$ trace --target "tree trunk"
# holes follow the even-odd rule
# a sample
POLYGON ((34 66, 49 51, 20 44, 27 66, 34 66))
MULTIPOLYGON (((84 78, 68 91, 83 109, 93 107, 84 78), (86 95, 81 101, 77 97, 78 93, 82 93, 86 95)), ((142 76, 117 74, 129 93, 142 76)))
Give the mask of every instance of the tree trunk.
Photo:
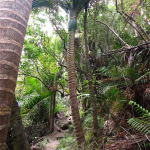
POLYGON ((9 125, 11 110, 13 100, 17 77, 18 72, 18 68, 20 60, 22 49, 24 42, 24 37, 26 32, 27 24, 31 8, 32 0, 14 0, 8 1, 4 0, 0 0, 0 150, 5 150, 6 146, 6 142, 8 129, 9 125))
POLYGON ((88 75, 88 79, 89 87, 90 97, 92 109, 93 117, 93 133, 95 138, 99 136, 99 127, 97 118, 97 114, 96 101, 94 94, 94 89, 92 85, 92 82, 91 71, 89 57, 89 53, 87 41, 87 34, 86 32, 87 28, 86 30, 87 15, 87 6, 85 6, 85 10, 84 23, 84 33, 85 43, 86 55, 87 61, 88 75))
POLYGON ((56 91, 54 91, 52 95, 51 103, 50 112, 50 132, 52 133, 54 130, 54 117, 55 113, 54 115, 55 107, 55 103, 56 91))
POLYGON ((8 135, 7 140, 7 145, 9 149, 10 150, 30 150, 30 146, 28 141, 26 137, 24 127, 23 127, 21 118, 20 114, 20 110, 17 102, 15 98, 14 98, 12 106, 12 108, 10 122, 8 135))
POLYGON ((74 54, 74 43, 75 33, 74 31, 70 31, 69 33, 68 46, 68 71, 69 87, 70 99, 71 103, 71 107, 72 111, 73 119, 75 130, 77 141, 79 147, 83 145, 81 144, 85 144, 85 138, 83 133, 82 126, 80 120, 78 105, 78 103, 76 91, 75 73, 74 54))

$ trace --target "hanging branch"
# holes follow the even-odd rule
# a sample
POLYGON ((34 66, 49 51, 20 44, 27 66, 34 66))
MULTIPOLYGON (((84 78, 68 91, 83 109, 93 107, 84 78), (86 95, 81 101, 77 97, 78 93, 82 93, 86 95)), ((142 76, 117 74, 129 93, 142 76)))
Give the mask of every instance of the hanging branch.
POLYGON ((121 13, 118 9, 117 0, 116 1, 116 10, 119 14, 120 12, 121 17, 122 15, 123 17, 127 22, 128 23, 134 28, 143 39, 146 43, 147 41, 144 37, 134 25, 133 27, 133 24, 129 22, 127 18, 125 16, 124 18, 124 13, 121 13))
MULTIPOLYGON (((150 40, 150 39, 149 35, 145 32, 143 28, 137 24, 136 24, 145 35, 149 42, 150 40)), ((124 12, 122 13, 124 14, 129 18, 135 23, 136 23, 135 19, 131 16, 124 12)))
MULTIPOLYGON (((122 33, 126 27, 128 23, 129 22, 126 22, 124 27, 120 33, 119 32, 119 37, 121 33, 122 33)), ((131 17, 133 15, 134 11, 136 11, 138 7, 141 3, 139 3, 139 5, 135 8, 131 14, 131 17)), ((122 10, 124 10, 123 1, 124 0, 121 0, 121 4, 122 10)), ((113 46, 112 47, 115 45, 116 41, 115 41, 113 46)), ((127 20, 129 20, 129 18, 127 16, 127 20)), ((125 19, 125 21, 126 21, 126 20, 125 19)))
MULTIPOLYGON (((136 11, 139 5, 140 6, 144 0, 141 0, 140 2, 131 14, 132 15, 128 15, 125 11, 124 13, 123 4, 123 0, 121 0, 122 4, 121 2, 123 12, 121 12, 125 15, 131 20, 135 23, 136 23, 136 24, 145 35, 150 42, 150 37, 149 36, 139 24, 137 24, 135 20, 132 16, 134 13, 134 11, 136 11)), ((117 5, 117 0, 116 3, 117 5)), ((117 8, 117 7, 116 6, 116 8, 117 8)))

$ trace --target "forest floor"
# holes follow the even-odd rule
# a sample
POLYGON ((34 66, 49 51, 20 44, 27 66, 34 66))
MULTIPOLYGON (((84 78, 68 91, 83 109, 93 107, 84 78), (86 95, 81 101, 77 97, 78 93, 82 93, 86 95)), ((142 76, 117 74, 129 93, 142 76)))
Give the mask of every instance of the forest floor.
POLYGON ((63 138, 64 136, 64 134, 65 130, 61 130, 61 132, 60 132, 57 130, 56 130, 51 134, 47 135, 47 136, 49 139, 48 143, 45 145, 44 146, 41 150, 56 150, 57 145, 59 144, 59 140, 63 138))
POLYGON ((64 138, 64 134, 69 130, 58 130, 58 128, 55 128, 54 132, 46 135, 40 138, 38 142, 31 147, 31 150, 39 150, 37 149, 46 150, 56 150, 57 145, 58 146, 61 139, 64 138))
MULTIPOLYGON (((46 150, 56 150, 56 148, 59 144, 61 139, 64 138, 64 134, 68 132, 69 127, 72 123, 72 117, 70 116, 66 117, 65 118, 64 113, 60 112, 62 113, 59 113, 59 119, 57 116, 57 120, 55 117, 54 130, 54 132, 52 133, 48 133, 47 130, 48 130, 44 124, 42 127, 43 128, 34 127, 37 128, 32 136, 34 136, 29 139, 34 139, 32 138, 36 136, 41 138, 39 138, 32 143, 32 145, 31 149, 34 150, 39 150, 37 149, 46 150), (45 131, 43 136, 40 137, 41 130, 45 131)), ((28 133, 29 136, 32 133, 28 133)))

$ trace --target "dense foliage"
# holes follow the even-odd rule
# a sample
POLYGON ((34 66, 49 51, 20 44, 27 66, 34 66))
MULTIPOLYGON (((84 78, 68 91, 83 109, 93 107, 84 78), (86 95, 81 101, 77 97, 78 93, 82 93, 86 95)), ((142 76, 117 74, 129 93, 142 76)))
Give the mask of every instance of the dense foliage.
MULTIPOLYGON (((89 61, 86 55, 84 29, 85 10, 83 9, 78 15, 78 25, 75 40, 75 72, 80 115, 87 144, 90 150, 91 148, 100 149, 112 146, 110 143, 115 143, 115 149, 121 146, 115 142, 115 139, 124 137, 129 133, 128 129, 130 124, 133 128, 130 134, 134 133, 134 129, 142 131, 143 135, 148 136, 150 131, 149 115, 150 107, 150 47, 150 0, 122 0, 118 1, 106 0, 96 0, 90 2, 88 6, 87 17, 87 40, 89 57, 89 61), (92 115, 91 96, 94 96, 96 100, 97 115, 100 132, 97 140, 93 138, 92 125, 93 120, 92 115), (133 109, 128 103, 130 102, 138 106, 137 110, 133 109), (88 76, 89 71, 88 66, 91 70, 91 79, 88 76), (94 92, 89 87, 90 79, 94 92), (108 139, 111 135, 115 136, 113 140, 108 139)), ((28 27, 25 40, 24 45, 16 91, 16 95, 20 108, 23 121, 25 126, 41 123, 46 123, 49 127, 49 109, 52 104, 54 94, 56 98, 55 114, 61 111, 67 112, 70 106, 69 99, 68 79, 67 66, 67 36, 66 25, 68 20, 61 8, 51 2, 50 8, 34 9, 31 15, 31 21, 28 27), (53 28, 53 34, 50 35, 42 30, 49 20, 53 28)), ((68 142, 73 149, 77 149, 77 144, 74 144, 74 139, 67 135, 58 147, 58 149, 69 147, 68 142)), ((124 148, 132 147, 132 139, 131 143, 125 144, 124 148)), ((134 140, 133 148, 137 149, 137 144, 134 140)), ((143 140, 140 144, 143 143, 148 144, 147 140, 143 140)), ((70 132, 73 132, 73 126, 70 126, 70 132)), ((44 3, 43 5, 48 5, 44 3)))

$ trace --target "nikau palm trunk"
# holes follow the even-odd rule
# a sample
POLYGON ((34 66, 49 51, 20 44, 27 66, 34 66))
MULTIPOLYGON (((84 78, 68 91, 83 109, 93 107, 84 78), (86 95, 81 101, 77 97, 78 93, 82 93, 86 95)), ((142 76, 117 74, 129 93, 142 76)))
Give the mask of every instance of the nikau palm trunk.
POLYGON ((18 72, 18 68, 20 60, 23 45, 29 16, 31 8, 32 0, 0 0, 0 150, 5 150, 6 148, 6 141, 8 129, 10 118, 12 104, 14 96, 14 94, 16 83, 18 72))
POLYGON ((78 144, 78 146, 83 146, 81 145, 85 143, 85 138, 83 133, 82 126, 80 120, 79 114, 78 103, 76 91, 75 73, 74 56, 74 43, 75 33, 74 31, 70 31, 69 33, 68 50, 68 70, 69 86, 69 90, 71 103, 71 107, 72 111, 73 119, 75 130, 77 140, 78 144))

